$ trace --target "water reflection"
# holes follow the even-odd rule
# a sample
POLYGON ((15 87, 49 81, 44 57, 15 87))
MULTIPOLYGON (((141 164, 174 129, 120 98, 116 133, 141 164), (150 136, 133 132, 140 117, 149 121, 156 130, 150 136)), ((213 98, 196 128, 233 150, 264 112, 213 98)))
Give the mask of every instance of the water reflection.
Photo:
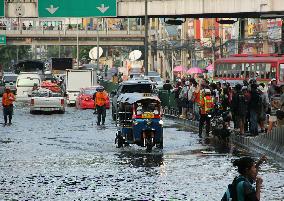
POLYGON ((231 145, 233 144, 223 141, 219 140, 216 138, 200 138, 198 141, 198 143, 209 148, 207 149, 213 151, 213 149, 216 153, 223 154, 232 153, 234 150, 234 146, 231 145))
POLYGON ((128 151, 121 151, 121 152, 116 154, 118 158, 120 164, 127 164, 133 167, 158 167, 164 164, 164 157, 163 152, 158 152, 146 153, 143 149, 141 152, 135 151, 130 151, 126 150, 128 151))

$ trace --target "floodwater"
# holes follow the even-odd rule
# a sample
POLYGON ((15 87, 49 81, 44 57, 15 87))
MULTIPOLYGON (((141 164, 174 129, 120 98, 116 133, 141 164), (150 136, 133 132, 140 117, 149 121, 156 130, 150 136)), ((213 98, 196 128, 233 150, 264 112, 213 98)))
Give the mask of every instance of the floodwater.
MULTIPOLYGON (((228 185, 237 174, 236 170, 232 166, 231 161, 241 155, 248 154, 236 150, 234 146, 226 147, 213 143, 209 143, 199 139, 197 134, 181 128, 171 120, 165 120, 164 139, 164 150, 154 149, 152 153, 147 153, 144 148, 134 146, 118 149, 114 144, 116 128, 114 122, 111 121, 111 116, 108 112, 106 129, 102 129, 96 126, 95 116, 91 110, 78 110, 74 108, 67 108, 66 114, 38 115, 30 115, 28 107, 16 107, 14 114, 13 125, 8 127, 0 127, 0 200, 109 200, 186 200, 209 201, 220 200, 228 185)), ((268 201, 284 200, 284 170, 271 160, 264 164, 259 174, 263 179, 262 200, 268 201)))

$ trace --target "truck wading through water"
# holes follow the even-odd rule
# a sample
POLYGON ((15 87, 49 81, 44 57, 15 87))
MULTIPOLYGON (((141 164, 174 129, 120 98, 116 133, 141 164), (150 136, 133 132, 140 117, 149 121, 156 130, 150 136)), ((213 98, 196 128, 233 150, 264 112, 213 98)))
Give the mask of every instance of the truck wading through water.
POLYGON ((81 88, 89 87, 93 86, 97 84, 97 80, 96 71, 91 69, 89 70, 83 70, 67 69, 66 72, 66 78, 65 83, 66 81, 66 86, 67 104, 70 105, 74 105, 76 102, 76 97, 77 97, 79 93, 81 88))
POLYGON ((33 114, 41 112, 45 112, 54 113, 56 112, 62 114, 65 112, 65 102, 64 97, 62 97, 60 93, 53 93, 51 90, 43 88, 41 88, 37 90, 32 92, 31 96, 30 107, 30 113, 33 114))

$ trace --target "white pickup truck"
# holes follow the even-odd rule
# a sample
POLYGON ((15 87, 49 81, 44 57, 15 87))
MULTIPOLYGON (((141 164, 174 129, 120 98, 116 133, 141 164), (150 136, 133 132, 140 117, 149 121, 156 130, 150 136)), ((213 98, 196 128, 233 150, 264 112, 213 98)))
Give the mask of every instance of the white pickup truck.
POLYGON ((30 109, 30 113, 33 114, 41 112, 55 113, 56 112, 61 114, 65 113, 65 105, 66 105, 64 97, 60 96, 62 95, 58 93, 54 93, 47 89, 42 89, 42 88, 38 90, 33 92, 31 96, 30 109))

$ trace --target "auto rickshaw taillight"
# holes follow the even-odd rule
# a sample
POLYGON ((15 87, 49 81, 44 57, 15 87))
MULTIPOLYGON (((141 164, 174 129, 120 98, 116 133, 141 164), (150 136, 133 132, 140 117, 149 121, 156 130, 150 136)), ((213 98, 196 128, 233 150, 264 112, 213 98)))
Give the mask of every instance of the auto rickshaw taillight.
POLYGON ((158 115, 154 115, 154 118, 161 118, 161 115, 159 113, 158 115))
POLYGON ((138 115, 134 114, 132 116, 133 119, 141 119, 142 117, 142 115, 138 115))
POLYGON ((61 105, 64 105, 64 99, 61 99, 61 105))
POLYGON ((34 105, 34 99, 31 99, 31 100, 30 104, 33 105, 34 105))

